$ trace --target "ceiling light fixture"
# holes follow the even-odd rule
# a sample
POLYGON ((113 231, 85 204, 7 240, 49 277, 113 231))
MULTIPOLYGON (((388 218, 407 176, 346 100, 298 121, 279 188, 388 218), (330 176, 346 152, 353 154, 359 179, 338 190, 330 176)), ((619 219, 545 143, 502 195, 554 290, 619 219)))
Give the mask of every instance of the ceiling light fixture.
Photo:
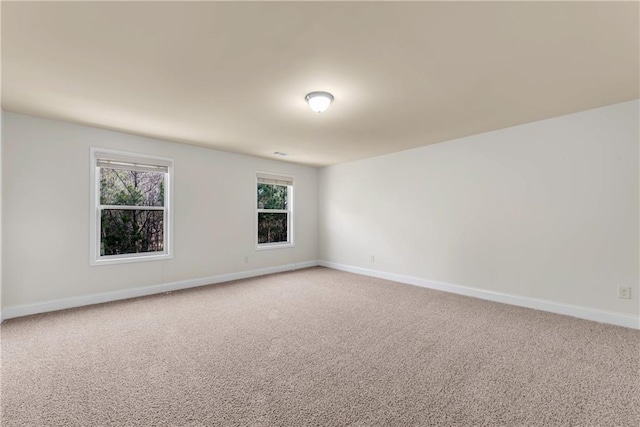
POLYGON ((309 105, 312 110, 318 113, 324 112, 329 106, 334 99, 333 95, 327 92, 319 91, 315 91, 317 92, 312 92, 306 95, 305 99, 309 105))

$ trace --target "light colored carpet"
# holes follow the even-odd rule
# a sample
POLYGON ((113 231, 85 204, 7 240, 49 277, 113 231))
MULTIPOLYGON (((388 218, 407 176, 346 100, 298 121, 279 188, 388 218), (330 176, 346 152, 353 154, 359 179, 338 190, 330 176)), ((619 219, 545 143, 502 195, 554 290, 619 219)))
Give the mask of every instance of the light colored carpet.
POLYGON ((195 426, 232 425, 273 426, 634 426, 640 425, 640 331, 606 325, 320 268, 314 268, 148 297, 5 321, 2 327, 2 426, 195 426))

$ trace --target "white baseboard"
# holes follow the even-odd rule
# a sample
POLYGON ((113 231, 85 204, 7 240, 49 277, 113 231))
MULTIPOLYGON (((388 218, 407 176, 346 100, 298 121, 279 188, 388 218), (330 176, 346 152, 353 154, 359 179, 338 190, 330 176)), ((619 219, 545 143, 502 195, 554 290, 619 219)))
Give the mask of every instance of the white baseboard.
POLYGON ((3 307, 2 312, 3 319, 7 319, 89 305, 97 304, 178 290, 265 275, 311 267, 318 266, 319 262, 314 260, 279 266, 213 276, 187 280, 170 283, 110 292, 77 297, 59 299, 33 304, 3 307))
POLYGON ((464 295, 491 301, 503 303, 550 312, 598 322, 633 328, 640 329, 640 316, 636 316, 572 305, 546 300, 520 296, 452 284, 428 280, 416 277, 402 275, 324 261, 319 261, 319 265, 330 268, 417 286, 464 295))
POLYGON ((58 299, 34 304, 4 307, 0 311, 0 321, 7 319, 77 307, 150 295, 253 277, 311 267, 319 265, 334 269, 388 280, 433 289, 519 306, 605 323, 637 329, 640 329, 640 316, 635 316, 572 305, 546 300, 520 296, 463 286, 429 280, 416 277, 402 275, 324 261, 307 261, 298 263, 266 268, 181 281, 151 286, 70 298, 58 299))

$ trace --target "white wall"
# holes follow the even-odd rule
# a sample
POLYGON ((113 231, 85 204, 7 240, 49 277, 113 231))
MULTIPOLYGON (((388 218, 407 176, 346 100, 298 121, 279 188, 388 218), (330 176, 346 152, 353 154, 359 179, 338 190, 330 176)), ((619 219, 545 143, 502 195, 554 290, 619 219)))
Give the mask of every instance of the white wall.
POLYGON ((303 262, 317 260, 317 169, 283 162, 267 160, 131 135, 5 112, 2 166, 4 217, 4 275, 2 304, 6 307, 40 303, 56 299, 76 297, 303 262), (169 260, 104 266, 89 266, 89 150, 91 146, 170 157, 174 159, 174 259, 169 260), (255 251, 255 174, 257 170, 295 176, 295 248, 255 251))
POLYGON ((4 113, 0 107, 0 323, 3 319, 2 310, 2 281, 3 274, 2 267, 2 240, 3 242, 2 233, 2 198, 3 200, 2 193, 3 193, 2 188, 2 147, 3 121, 4 113))
POLYGON ((639 102, 633 101, 383 156, 321 169, 319 175, 320 258, 329 262, 521 296, 634 315, 639 313, 639 199, 639 102), (633 286, 633 300, 617 299, 617 285, 633 286))

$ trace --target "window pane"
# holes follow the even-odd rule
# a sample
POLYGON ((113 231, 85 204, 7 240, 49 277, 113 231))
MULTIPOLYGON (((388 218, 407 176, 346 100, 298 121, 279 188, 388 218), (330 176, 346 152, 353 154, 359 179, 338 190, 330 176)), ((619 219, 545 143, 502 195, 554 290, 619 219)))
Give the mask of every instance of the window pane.
POLYGON ((258 213, 258 244, 266 243, 287 242, 288 240, 287 232, 288 224, 288 213, 258 213))
POLYGON ((286 186, 258 183, 257 188, 257 193, 258 209, 275 209, 286 210, 287 208, 288 187, 286 186))
POLYGON ((164 206, 164 173, 122 170, 118 169, 100 168, 100 204, 105 205, 151 206, 164 206))
POLYGON ((136 210, 104 209, 101 213, 101 255, 111 255, 154 252, 162 252, 164 248, 164 211, 154 210, 136 210))

